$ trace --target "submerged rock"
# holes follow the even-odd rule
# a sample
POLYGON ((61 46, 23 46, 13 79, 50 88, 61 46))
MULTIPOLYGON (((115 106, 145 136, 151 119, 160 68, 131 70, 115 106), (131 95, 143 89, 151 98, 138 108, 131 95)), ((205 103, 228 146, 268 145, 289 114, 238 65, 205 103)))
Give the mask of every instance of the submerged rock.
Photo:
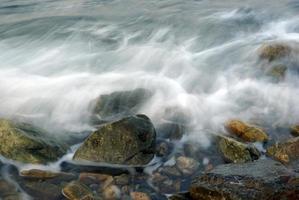
POLYGON ((191 198, 195 200, 203 199, 214 200, 245 200, 250 199, 254 200, 267 199, 299 199, 299 185, 292 182, 288 182, 289 177, 294 176, 298 177, 298 174, 291 173, 288 169, 278 162, 271 160, 257 160, 257 161, 248 163, 238 164, 231 164, 219 165, 213 170, 195 179, 189 190, 191 198))
POLYGON ((64 187, 62 191, 63 195, 68 199, 73 200, 94 200, 96 199, 92 191, 85 185, 77 181, 72 181, 74 182, 71 182, 64 187))
POLYGON ((141 192, 131 192, 130 195, 132 199, 133 200, 151 200, 150 196, 148 194, 141 192))
POLYGON ((47 171, 38 169, 32 169, 28 170, 24 170, 20 172, 20 174, 23 178, 40 179, 50 179, 60 177, 58 178, 65 177, 63 178, 69 177, 70 179, 74 179, 75 177, 74 175, 70 173, 58 172, 47 171))
POLYGON ((265 44, 259 49, 260 53, 260 58, 263 59, 268 60, 269 62, 288 56, 291 52, 291 46, 290 48, 287 44, 279 43, 274 43, 270 44, 265 44))
POLYGON ((1 139, 0 148, 0 154, 5 157, 9 159, 27 163, 32 163, 37 164, 51 162, 56 160, 60 157, 66 152, 66 148, 57 141, 51 138, 42 130, 32 126, 33 125, 22 123, 15 123, 9 120, 4 119, 0 119, 0 141, 1 139))
POLYGON ((264 142, 268 140, 268 135, 261 129, 255 126, 251 125, 248 124, 239 120, 231 120, 226 123, 226 127, 230 133, 231 133, 241 138, 245 141, 250 142, 264 142))
POLYGON ((149 118, 144 115, 138 115, 127 117, 123 119, 103 126, 98 130, 91 134, 84 142, 75 153, 73 160, 84 160, 98 162, 103 162, 113 164, 140 165, 144 165, 150 162, 154 156, 155 150, 155 141, 156 135, 154 127, 149 118))
POLYGON ((221 152, 225 160, 229 162, 238 163, 243 163, 252 161, 258 158, 260 155, 259 151, 254 147, 252 147, 237 141, 231 138, 223 136, 218 136, 219 141, 218 142, 219 149, 221 152))
POLYGON ((299 137, 297 137, 286 141, 285 142, 277 143, 267 148, 267 154, 272 157, 284 163, 288 163, 297 159, 299 159, 299 137))
POLYGON ((33 169, 29 170, 24 170, 20 172, 20 177, 17 178, 20 186, 25 192, 35 199, 52 200, 58 200, 63 199, 63 196, 61 192, 66 183, 71 181, 77 179, 77 176, 75 174, 62 172, 57 172, 45 171, 37 169, 33 169))
POLYGON ((0 199, 7 200, 21 200, 21 194, 14 185, 10 183, 3 179, 0 179, 0 199))
POLYGON ((109 118, 113 118, 115 114, 116 115, 119 115, 123 116, 135 114, 139 110, 143 103, 149 99, 152 95, 152 92, 149 90, 141 88, 139 88, 129 91, 125 91, 115 92, 106 95, 102 95, 95 100, 94 103, 94 108, 93 113, 99 115, 101 119, 109 118))

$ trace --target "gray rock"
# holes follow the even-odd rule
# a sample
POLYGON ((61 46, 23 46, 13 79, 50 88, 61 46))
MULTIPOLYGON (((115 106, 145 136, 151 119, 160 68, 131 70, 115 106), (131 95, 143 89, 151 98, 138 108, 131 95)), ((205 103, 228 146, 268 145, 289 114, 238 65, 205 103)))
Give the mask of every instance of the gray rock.
POLYGON ((261 159, 254 162, 238 164, 233 164, 219 165, 213 170, 195 179, 189 190, 192 199, 215 199, 244 200, 251 199, 255 200, 266 199, 299 199, 299 183, 289 182, 290 177, 298 177, 298 174, 291 172, 284 166, 280 163, 272 160, 261 160, 261 159))

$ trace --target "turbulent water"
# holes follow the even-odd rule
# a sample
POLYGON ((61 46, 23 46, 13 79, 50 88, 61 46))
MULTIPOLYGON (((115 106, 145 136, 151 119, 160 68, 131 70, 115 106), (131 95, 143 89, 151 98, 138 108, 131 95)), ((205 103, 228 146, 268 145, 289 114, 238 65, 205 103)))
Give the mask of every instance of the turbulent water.
POLYGON ((67 138, 73 134, 79 134, 93 128, 88 125, 90 113, 90 102, 101 94, 108 94, 116 91, 131 90, 135 88, 147 88, 155 94, 145 102, 139 112, 148 115, 156 125, 169 119, 167 109, 172 108, 186 116, 190 128, 183 140, 197 141, 200 145, 209 146, 208 134, 223 131, 223 125, 226 120, 236 118, 279 126, 287 126, 299 122, 299 82, 297 69, 288 70, 284 81, 277 82, 263 74, 257 51, 262 44, 273 41, 299 42, 299 0, 271 0, 267 1, 253 0, 157 0, 41 0, 0 0, 0 117, 9 118, 24 118, 47 130, 58 137, 67 138))

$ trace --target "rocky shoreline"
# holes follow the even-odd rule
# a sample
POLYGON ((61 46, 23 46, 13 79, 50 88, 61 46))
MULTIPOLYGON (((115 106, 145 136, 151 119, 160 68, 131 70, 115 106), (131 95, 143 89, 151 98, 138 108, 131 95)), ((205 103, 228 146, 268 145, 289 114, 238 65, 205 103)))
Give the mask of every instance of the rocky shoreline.
MULTIPOLYGON (((155 127, 150 118, 138 112, 142 102, 154 95, 148 90, 141 88, 130 91, 116 92, 98 97, 91 104, 92 113, 90 123, 97 129, 87 136, 75 151, 71 160, 60 163, 60 171, 50 171, 38 169, 19 170, 14 164, 1 163, 1 170, 6 172, 0 178, 0 198, 5 200, 22 199, 24 193, 35 199, 69 199, 73 200, 102 199, 112 200, 117 199, 148 200, 161 199, 226 200, 249 199, 299 199, 299 169, 297 165, 299 158, 299 125, 295 124, 286 128, 289 133, 287 140, 274 141, 271 133, 267 132, 268 128, 250 121, 246 122, 239 119, 230 119, 223 126, 226 132, 210 134, 212 143, 209 148, 202 148, 187 142, 178 148, 178 143, 188 131, 188 126, 177 120, 160 124, 155 127)), ((9 119, 0 119, 0 156, 18 163, 37 164, 47 164, 55 162, 70 151, 70 145, 51 137, 51 134, 31 124, 9 119)), ((291 67, 280 63, 280 59, 289 59, 297 50, 292 47, 282 43, 263 45, 259 51, 260 60, 271 67, 265 69, 265 74, 271 76, 277 81, 282 81, 286 71, 291 67)))

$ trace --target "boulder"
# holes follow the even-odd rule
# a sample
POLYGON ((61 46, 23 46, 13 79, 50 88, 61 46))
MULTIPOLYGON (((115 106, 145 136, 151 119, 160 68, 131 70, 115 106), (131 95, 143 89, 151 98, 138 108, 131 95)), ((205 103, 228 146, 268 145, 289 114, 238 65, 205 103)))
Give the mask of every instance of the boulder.
POLYGON ((246 123, 239 120, 231 120, 226 123, 226 127, 229 132, 241 138, 245 141, 250 142, 264 142, 268 140, 268 135, 261 129, 257 127, 246 123))
POLYGON ((135 116, 131 116, 115 122, 108 124, 104 125, 98 130, 91 134, 84 142, 75 153, 73 159, 82 161, 83 160, 98 162, 103 162, 113 164, 136 165, 144 165, 150 162, 154 156, 155 150, 155 145, 156 133, 153 125, 148 117, 144 115, 137 115, 135 116))
POLYGON ((260 58, 266 60, 270 62, 287 56, 290 54, 292 49, 287 44, 279 43, 268 43, 270 44, 265 44, 261 46, 259 50, 260 54, 259 53, 260 58))
POLYGON ((218 140, 218 145, 219 149, 222 154, 225 161, 236 163, 243 163, 252 161, 258 159, 260 155, 259 151, 255 148, 255 147, 244 144, 233 139, 228 137, 222 136, 218 136, 219 142, 218 140))
POLYGON ((293 181, 289 182, 291 176, 297 177, 299 175, 293 173, 280 163, 272 160, 261 159, 254 162, 235 164, 230 164, 220 165, 211 171, 196 178, 191 185, 189 190, 191 198, 195 200, 245 200, 250 199, 254 200, 267 199, 299 199, 299 188, 297 183, 293 181))
POLYGON ((0 119, 0 141, 1 139, 0 148, 0 154, 6 158, 26 163, 38 164, 56 161, 59 158, 66 153, 66 148, 57 141, 49 136, 46 132, 33 126, 29 124, 23 123, 16 123, 10 120, 0 119))
POLYGON ((299 158, 299 137, 297 137, 286 141, 285 142, 277 143, 267 148, 267 155, 268 155, 276 159, 281 162, 286 163, 287 163, 291 162, 299 158))
POLYGON ((96 100, 93 101, 93 113, 97 115, 102 119, 110 119, 115 117, 115 115, 124 116, 135 114, 137 114, 136 112, 140 109, 143 103, 145 102, 153 95, 151 91, 146 89, 140 88, 139 88, 129 91, 124 91, 114 92, 110 94, 104 95, 99 96, 96 100))

